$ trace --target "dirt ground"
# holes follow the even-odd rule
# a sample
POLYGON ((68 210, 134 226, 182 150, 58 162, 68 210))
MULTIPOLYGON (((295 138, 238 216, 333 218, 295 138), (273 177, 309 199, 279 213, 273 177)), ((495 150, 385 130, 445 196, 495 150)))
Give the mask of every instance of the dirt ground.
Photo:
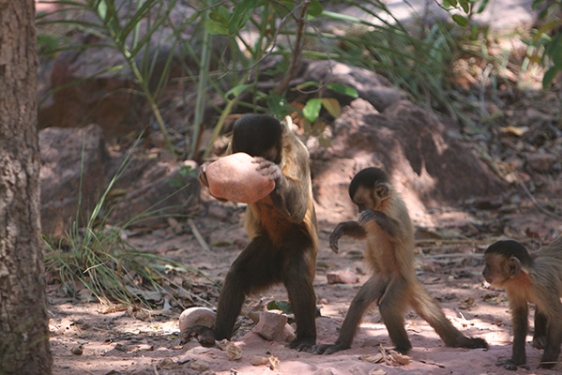
MULTIPOLYGON (((58 297, 56 285, 50 286, 49 299, 51 347, 55 360, 54 375, 92 374, 135 374, 139 375, 194 374, 300 374, 336 375, 421 374, 492 374, 515 373, 494 365, 498 358, 511 356, 511 322, 505 293, 485 287, 481 274, 483 266, 482 252, 499 237, 479 233, 483 228, 503 224, 503 233, 525 241, 531 250, 540 247, 540 242, 527 237, 534 234, 543 240, 561 234, 562 222, 547 217, 529 205, 521 204, 519 209, 508 214, 481 211, 471 214, 457 210, 442 210, 422 219, 438 223, 436 231, 417 228, 417 243, 418 277, 433 296, 440 301, 449 319, 465 334, 487 339, 491 348, 473 350, 446 348, 428 324, 411 312, 406 315, 407 329, 414 348, 409 354, 412 362, 400 364, 398 359, 380 355, 392 346, 377 309, 373 308, 366 313, 351 349, 327 356, 321 356, 292 350, 285 347, 286 343, 266 341, 250 330, 253 324, 248 318, 241 319, 241 327, 232 340, 244 353, 240 360, 229 360, 226 352, 218 348, 203 348, 194 340, 180 347, 178 317, 183 307, 172 301, 169 309, 134 312, 130 309, 110 312, 103 305, 58 297), (265 358, 266 364, 252 365, 258 358, 265 358)), ((128 239, 140 249, 165 255, 204 273, 208 278, 183 274, 194 297, 193 305, 214 307, 219 291, 210 280, 221 282, 229 266, 247 241, 240 222, 243 210, 211 202, 207 217, 194 218, 193 222, 212 248, 205 252, 185 223, 183 233, 177 233, 169 226, 128 239)), ((335 340, 350 303, 360 286, 368 278, 367 269, 362 261, 363 243, 344 239, 340 240, 340 255, 330 252, 327 239, 335 224, 320 215, 319 231, 320 241, 315 286, 322 317, 317 319, 318 343, 330 343, 335 340), (360 283, 328 285, 326 271, 349 270, 359 274, 360 283)), ((246 301, 243 314, 272 300, 287 301, 287 294, 281 286, 246 301)), ((542 352, 527 344, 526 350, 530 370, 518 369, 517 374, 559 374, 562 368, 560 364, 553 370, 536 370, 542 352)))

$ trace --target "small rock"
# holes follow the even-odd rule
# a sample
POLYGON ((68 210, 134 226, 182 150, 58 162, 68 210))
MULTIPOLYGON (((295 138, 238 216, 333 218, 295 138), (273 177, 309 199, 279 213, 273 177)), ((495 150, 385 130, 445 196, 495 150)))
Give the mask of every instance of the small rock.
POLYGON ((326 274, 328 284, 354 284, 358 282, 359 278, 354 272, 345 270, 340 270, 338 271, 331 271, 326 274))
POLYGON ((283 332, 288 320, 286 316, 269 312, 261 312, 259 321, 257 325, 253 327, 252 331, 267 340, 274 341, 279 337, 282 336, 283 332))
POLYGON ((534 154, 527 154, 526 157, 527 162, 532 169, 538 172, 546 172, 550 171, 553 165, 556 161, 556 157, 552 154, 540 153, 536 153, 534 154))
POLYGON ((231 342, 229 342, 226 346, 225 351, 230 361, 241 359, 243 355, 242 348, 241 350, 238 346, 231 342))
POLYGON ((267 196, 275 188, 275 183, 267 176, 256 170, 257 164, 253 162, 253 157, 245 153, 236 153, 221 158, 207 165, 204 172, 206 176, 209 187, 209 191, 214 197, 226 199, 230 201, 248 203, 253 203, 267 196))
POLYGON ((173 360, 172 358, 168 357, 166 357, 158 363, 158 366, 162 369, 164 369, 171 370, 180 368, 180 365, 173 360))
POLYGON ((197 359, 193 359, 190 363, 190 368, 196 371, 205 371, 209 369, 209 363, 206 362, 206 361, 199 359, 195 358, 197 359))
POLYGON ((74 346, 71 350, 72 354, 77 355, 82 355, 83 353, 83 349, 82 345, 77 345, 79 346, 74 346))
POLYGON ((256 355, 251 358, 250 363, 254 366, 260 366, 265 365, 269 363, 269 359, 266 357, 256 355))
POLYGON ((216 313, 209 308, 201 307, 192 307, 187 309, 182 312, 179 318, 179 324, 180 332, 183 332, 192 327, 199 325, 211 328, 214 326, 216 318, 216 313))

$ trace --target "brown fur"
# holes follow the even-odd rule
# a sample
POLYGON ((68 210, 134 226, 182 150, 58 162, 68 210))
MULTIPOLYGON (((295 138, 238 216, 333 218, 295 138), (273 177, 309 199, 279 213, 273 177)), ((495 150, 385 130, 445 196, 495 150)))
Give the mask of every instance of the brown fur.
POLYGON ((544 351, 539 368, 550 368, 557 362, 560 352, 560 346, 562 342, 562 304, 560 300, 562 293, 562 235, 550 244, 530 254, 523 246, 515 241, 499 241, 489 247, 485 254, 486 265, 483 271, 484 277, 491 285, 505 289, 508 296, 512 318, 514 336, 512 354, 510 359, 497 361, 497 365, 503 365, 506 369, 514 370, 518 366, 526 364, 525 341, 528 329, 528 301, 536 305, 535 320, 535 330, 532 342, 533 346, 544 351))
POLYGON ((483 339, 466 337, 451 324, 442 311, 438 302, 427 293, 415 275, 414 258, 414 230, 405 204, 389 182, 384 172, 373 167, 359 172, 350 184, 350 197, 362 212, 358 221, 351 221, 338 224, 330 236, 330 243, 333 250, 337 252, 339 238, 343 235, 366 240, 365 260, 373 270, 373 275, 361 288, 352 302, 335 344, 331 345, 318 345, 312 350, 318 354, 330 354, 350 347, 357 328, 364 312, 373 302, 377 302, 383 321, 398 352, 405 353, 412 348, 404 327, 404 314, 409 305, 432 326, 447 345, 453 347, 486 348, 487 344, 483 339))
MULTIPOLYGON (((233 138, 227 152, 245 152, 255 157, 256 168, 277 183, 274 189, 267 197, 247 206, 245 226, 250 242, 233 263, 226 277, 219 299, 214 335, 216 339, 230 339, 235 322, 244 300, 248 295, 257 293, 275 284, 283 283, 287 289, 297 326, 296 337, 289 346, 298 350, 308 350, 315 344, 316 334, 315 322, 316 310, 316 298, 313 287, 318 246, 317 227, 311 185, 308 150, 286 124, 281 124, 271 116, 247 115, 239 119, 234 126, 233 138)), ((197 327, 184 336, 209 337, 209 328, 197 327)), ((199 180, 205 185, 204 167, 199 180)))

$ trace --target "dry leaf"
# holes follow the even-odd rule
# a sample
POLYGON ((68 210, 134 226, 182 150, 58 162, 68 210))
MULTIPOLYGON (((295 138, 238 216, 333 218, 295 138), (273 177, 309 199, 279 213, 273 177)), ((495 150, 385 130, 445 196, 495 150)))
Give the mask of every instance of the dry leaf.
POLYGON ((171 370, 180 368, 180 365, 173 360, 169 357, 166 357, 158 363, 158 366, 162 369, 171 370))
POLYGON ((196 371, 200 371, 200 372, 208 370, 209 366, 209 365, 206 361, 199 359, 195 358, 197 359, 193 359, 190 363, 190 368, 196 371))
POLYGON ((269 368, 272 370, 278 370, 280 366, 280 362, 278 358, 274 356, 270 356, 269 359, 269 368))
POLYGON ((341 108, 340 104, 337 99, 331 98, 323 98, 321 99, 323 107, 333 116, 331 117, 338 118, 341 114, 341 108))
POLYGON ((369 371, 368 375, 385 375, 388 373, 382 369, 371 369, 373 370, 369 371))
POLYGON ((473 299, 475 298, 471 296, 463 300, 459 303, 459 309, 468 309, 474 306, 475 299, 473 299))
POLYGON ((242 349, 241 349, 233 343, 229 342, 226 346, 225 350, 229 360, 237 360, 241 359, 243 354, 242 349))
POLYGON ((393 362, 394 362, 399 365, 404 365, 408 364, 412 362, 412 358, 410 356, 404 355, 400 353, 393 350, 389 350, 389 356, 393 362))
POLYGON ((511 135, 517 136, 519 137, 523 135, 529 131, 529 127, 522 127, 508 126, 506 127, 501 127, 500 130, 505 133, 511 135))

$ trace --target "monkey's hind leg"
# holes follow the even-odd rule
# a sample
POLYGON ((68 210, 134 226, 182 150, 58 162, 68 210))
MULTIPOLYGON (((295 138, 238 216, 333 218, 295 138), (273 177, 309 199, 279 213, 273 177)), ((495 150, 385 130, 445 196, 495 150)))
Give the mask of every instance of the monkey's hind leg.
POLYGON ((390 338, 395 346, 394 350, 403 354, 409 352, 412 346, 407 334, 405 327, 404 313, 407 307, 412 289, 407 280, 399 276, 393 277, 380 300, 378 304, 380 314, 388 332, 390 338))
POLYGON ((534 332, 532 341, 531 345, 537 349, 544 349, 546 345, 547 329, 547 316, 539 310, 538 306, 535 311, 534 324, 534 332))
POLYGON ((549 301, 550 315, 547 320, 548 326, 546 337, 546 342, 544 351, 539 368, 544 368, 549 369, 558 363, 558 358, 561 352, 562 336, 562 304, 557 294, 554 294, 553 298, 549 301))
POLYGON ((315 256, 312 254, 314 250, 304 248, 293 251, 290 259, 284 267, 283 279, 295 318, 296 324, 296 337, 288 346, 299 351, 311 351, 311 349, 316 343, 316 327, 315 323, 316 311, 316 296, 313 285, 315 266, 315 256))
POLYGON ((313 348, 313 354, 330 354, 350 348, 358 326, 365 311, 371 304, 380 299, 383 294, 387 284, 386 280, 378 276, 374 275, 362 286, 352 301, 341 328, 338 338, 334 344, 325 344, 315 345, 313 348))
POLYGON ((445 315, 437 300, 430 296, 421 284, 417 283, 413 293, 411 304, 416 313, 432 327, 448 347, 481 348, 488 348, 488 344, 484 339, 468 337, 464 335, 457 329, 453 325, 445 315))
POLYGON ((218 340, 226 339, 230 340, 233 333, 233 329, 245 298, 249 295, 265 288, 273 284, 279 276, 272 273, 269 266, 275 262, 271 256, 273 246, 270 240, 264 236, 260 236, 254 238, 240 254, 232 265, 227 274, 219 298, 215 328, 215 338, 218 340))

